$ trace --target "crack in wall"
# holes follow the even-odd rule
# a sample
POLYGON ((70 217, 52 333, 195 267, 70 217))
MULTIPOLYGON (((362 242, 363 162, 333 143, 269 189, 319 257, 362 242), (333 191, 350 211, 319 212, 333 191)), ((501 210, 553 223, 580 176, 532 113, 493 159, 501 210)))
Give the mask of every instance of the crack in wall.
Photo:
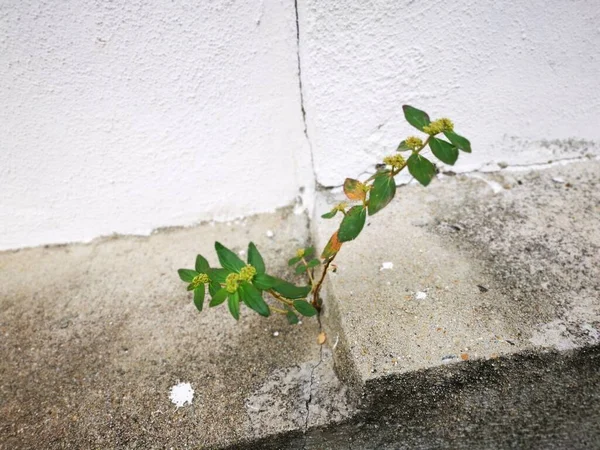
POLYGON ((310 157, 310 163, 313 175, 316 190, 317 189, 321 189, 322 185, 318 182, 314 160, 314 152, 312 142, 309 135, 306 117, 307 114, 305 105, 304 92, 302 77, 302 68, 300 46, 300 26, 298 4, 298 0, 294 0, 296 28, 296 44, 297 62, 298 84, 303 125, 303 132, 309 147, 310 157))
MULTIPOLYGON (((549 162, 541 163, 510 164, 505 167, 501 167, 497 169, 489 170, 484 170, 484 169, 488 163, 483 164, 482 166, 476 169, 458 172, 455 172, 451 170, 440 170, 440 174, 451 176, 458 175, 482 174, 484 175, 493 173, 517 171, 524 169, 536 170, 549 168, 561 165, 591 160, 599 160, 600 156, 592 156, 582 155, 584 156, 571 157, 556 159, 549 162)), ((341 188, 344 184, 326 186, 317 183, 316 187, 317 191, 329 191, 341 188)), ((373 174, 370 172, 364 171, 359 176, 373 174)), ((411 178, 409 182, 403 184, 408 184, 415 179, 411 178)))

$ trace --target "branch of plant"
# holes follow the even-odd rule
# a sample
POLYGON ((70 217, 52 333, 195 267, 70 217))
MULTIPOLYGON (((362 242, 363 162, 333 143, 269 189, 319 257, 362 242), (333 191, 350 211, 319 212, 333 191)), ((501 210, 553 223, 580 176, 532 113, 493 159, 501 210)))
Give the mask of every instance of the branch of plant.
POLYGON ((268 305, 270 310, 276 313, 282 314, 285 315, 288 313, 287 311, 273 306, 272 305, 268 305))
POLYGON ((335 255, 333 257, 329 258, 325 264, 320 278, 318 282, 313 291, 313 299, 311 303, 314 307, 320 310, 320 305, 318 300, 319 298, 319 293, 330 265, 334 259, 335 255))
POLYGON ((287 299, 271 289, 271 290, 266 291, 277 300, 289 306, 293 306, 293 301, 288 299, 287 299))
POLYGON ((308 277, 312 287, 313 285, 314 287, 314 280, 313 276, 310 271, 310 269, 306 260, 303 256, 301 259, 302 264, 306 267, 306 272, 308 277))

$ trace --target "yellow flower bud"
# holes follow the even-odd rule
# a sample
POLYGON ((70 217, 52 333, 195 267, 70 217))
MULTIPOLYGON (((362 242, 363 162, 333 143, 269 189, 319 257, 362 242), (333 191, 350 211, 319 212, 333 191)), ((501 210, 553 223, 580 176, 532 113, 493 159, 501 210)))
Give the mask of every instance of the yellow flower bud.
POLYGON ((304 257, 305 251, 303 248, 296 250, 296 257, 300 258, 304 257))
POLYGON ((418 137, 414 136, 411 136, 405 139, 405 146, 413 150, 416 150, 420 149, 423 145, 423 140, 418 137))
POLYGON ((194 288, 196 288, 203 284, 207 284, 210 280, 208 275, 204 273, 200 273, 193 278, 191 283, 194 288))
POLYGON ((244 281, 251 281, 254 276, 255 276, 257 272, 255 267, 249 264, 248 264, 240 270, 239 276, 239 280, 244 281))
POLYGON ((393 167, 400 167, 404 166, 405 162, 405 159, 400 154, 396 154, 394 155, 388 156, 383 159, 383 162, 387 165, 389 165, 393 167))
POLYGON ((225 288, 229 293, 233 293, 237 291, 239 284, 240 276, 236 273, 231 273, 227 276, 225 284, 225 288))

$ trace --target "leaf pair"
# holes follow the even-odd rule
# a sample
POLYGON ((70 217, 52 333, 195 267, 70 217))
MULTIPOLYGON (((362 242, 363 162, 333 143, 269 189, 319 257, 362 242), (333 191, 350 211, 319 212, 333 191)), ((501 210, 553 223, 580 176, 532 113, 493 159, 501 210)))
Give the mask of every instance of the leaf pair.
MULTIPOLYGON (((433 136, 429 136, 429 146, 433 154, 442 162, 449 165, 454 165, 458 158, 459 154, 459 149, 470 153, 471 149, 470 142, 465 138, 452 131, 444 131, 443 133, 450 142, 444 140, 433 136)), ((423 185, 427 186, 435 175, 436 171, 434 164, 425 157, 414 152, 407 161, 408 169, 412 176, 423 185)), ((413 126, 421 131, 424 131, 424 127, 432 124, 427 113, 418 109, 408 105, 404 105, 403 109, 406 120, 413 126)), ((399 149, 403 146, 401 142, 399 149)))

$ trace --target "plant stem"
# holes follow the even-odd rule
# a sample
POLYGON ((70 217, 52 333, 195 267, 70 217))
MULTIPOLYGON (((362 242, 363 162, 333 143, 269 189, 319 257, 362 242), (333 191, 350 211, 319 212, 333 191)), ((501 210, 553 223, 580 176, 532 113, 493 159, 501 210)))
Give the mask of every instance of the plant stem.
POLYGON ((322 309, 321 308, 319 300, 319 293, 328 270, 331 263, 335 257, 335 254, 332 258, 328 259, 323 268, 323 270, 320 278, 314 289, 313 294, 313 299, 311 304, 318 310, 322 309))
POLYGON ((307 269, 306 272, 308 276, 311 286, 314 286, 314 279, 311 273, 310 272, 310 267, 309 269, 308 264, 306 261, 304 257, 303 256, 301 260, 302 262, 306 268, 307 269))
POLYGON ((274 297, 274 298, 283 303, 289 306, 293 306, 293 302, 290 300, 283 297, 276 292, 272 290, 271 290, 266 291, 274 297))
MULTIPOLYGON (((397 175, 400 172, 407 166, 407 162, 405 162, 402 166, 395 170, 392 170, 391 176, 393 177, 397 175)), ((427 145, 429 141, 431 136, 429 136, 425 141, 421 147, 417 150, 412 153, 414 153, 419 154, 427 145)))
POLYGON ((274 307, 270 305, 269 306, 270 310, 277 313, 285 315, 287 315, 287 311, 279 308, 274 307))

